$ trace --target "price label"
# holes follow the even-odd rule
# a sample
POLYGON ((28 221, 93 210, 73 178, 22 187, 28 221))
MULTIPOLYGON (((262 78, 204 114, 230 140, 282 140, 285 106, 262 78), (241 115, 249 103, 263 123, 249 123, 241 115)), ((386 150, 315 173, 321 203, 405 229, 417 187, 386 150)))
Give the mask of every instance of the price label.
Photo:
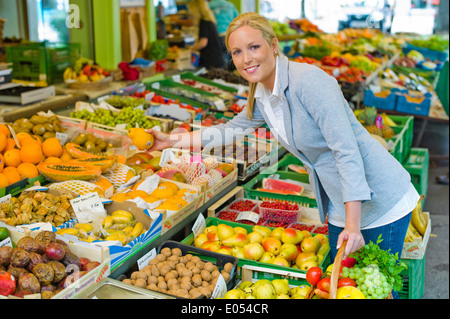
POLYGON ((176 157, 174 153, 171 149, 164 149, 162 152, 159 164, 160 167, 164 167, 166 163, 168 163, 174 160, 176 157))
POLYGON ((200 234, 203 232, 206 227, 206 222, 204 216, 200 213, 197 218, 192 228, 193 233, 195 238, 200 234))
POLYGON ((221 273, 218 278, 217 282, 211 296, 212 299, 221 298, 223 298, 225 295, 227 291, 227 286, 224 278, 221 273))
POLYGON ((96 192, 80 196, 71 200, 70 201, 79 222, 84 223, 94 222, 98 218, 102 218, 106 217, 106 211, 103 204, 101 199, 96 192))
POLYGON ((222 99, 218 99, 214 101, 214 104, 217 109, 222 111, 226 110, 226 107, 223 100, 222 99))
POLYGON ((253 222, 256 224, 257 224, 260 218, 260 215, 254 212, 250 211, 242 211, 244 212, 240 212, 236 218, 236 221, 243 220, 248 220, 253 222))
POLYGON ((68 135, 64 133, 58 132, 56 132, 55 137, 59 139, 62 145, 65 145, 68 139, 68 135))
POLYGON ((181 80, 181 76, 179 75, 176 75, 172 76, 173 81, 178 82, 182 81, 181 80))
POLYGON ((160 83, 158 82, 154 82, 156 83, 152 83, 151 87, 154 89, 160 89, 160 83))
POLYGON ((146 266, 148 265, 151 260, 155 258, 157 254, 156 252, 156 248, 153 248, 152 250, 139 259, 138 259, 137 263, 138 265, 138 269, 141 270, 146 266))

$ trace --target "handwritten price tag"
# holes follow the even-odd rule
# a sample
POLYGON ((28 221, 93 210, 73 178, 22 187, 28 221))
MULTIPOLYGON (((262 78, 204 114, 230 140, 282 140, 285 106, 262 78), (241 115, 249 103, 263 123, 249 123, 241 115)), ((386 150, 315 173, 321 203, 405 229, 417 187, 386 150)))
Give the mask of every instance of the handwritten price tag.
POLYGON ((98 218, 102 218, 106 217, 106 211, 103 204, 101 199, 97 193, 90 193, 85 195, 80 196, 71 200, 70 201, 78 220, 81 223, 87 223, 92 222, 98 218))

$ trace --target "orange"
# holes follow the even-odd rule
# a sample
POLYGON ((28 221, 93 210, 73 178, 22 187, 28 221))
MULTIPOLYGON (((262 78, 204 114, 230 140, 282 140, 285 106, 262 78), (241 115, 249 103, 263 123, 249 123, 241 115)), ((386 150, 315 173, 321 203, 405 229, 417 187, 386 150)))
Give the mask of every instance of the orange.
POLYGON ((0 173, 0 189, 4 188, 5 187, 9 186, 9 181, 7 177, 2 173, 0 173))
POLYGON ((31 135, 28 133, 24 132, 20 132, 16 134, 16 138, 20 145, 22 145, 25 138, 26 139, 31 138, 31 135))
POLYGON ((43 160, 43 155, 41 146, 38 143, 34 142, 28 142, 21 146, 22 147, 20 151, 20 158, 22 162, 26 163, 30 163, 37 164, 41 161, 43 160))
POLYGON ((16 148, 16 143, 14 139, 12 138, 8 138, 7 141, 6 146, 3 151, 3 153, 4 153, 9 150, 12 149, 16 148))
POLYGON ((2 172, 5 164, 4 158, 2 154, 0 154, 0 173, 2 172))
POLYGON ((22 179, 17 169, 12 167, 8 167, 6 168, 5 168, 2 174, 3 174, 6 176, 8 180, 10 185, 20 181, 22 179))
POLYGON ((9 128, 4 124, 0 124, 0 132, 4 134, 8 139, 11 135, 9 128))
POLYGON ((34 178, 38 176, 39 176, 39 172, 36 166, 37 165, 35 165, 31 163, 21 163, 17 168, 18 171, 22 179, 25 178, 34 178))
POLYGON ((50 164, 55 164, 62 163, 62 160, 58 157, 49 157, 45 159, 44 162, 50 164))
POLYGON ((42 144, 42 150, 45 156, 48 157, 60 157, 63 153, 63 148, 59 139, 55 137, 56 138, 49 138, 45 140, 42 144))
POLYGON ((1 131, 0 133, 0 152, 1 152, 6 148, 7 144, 8 137, 4 134, 1 131))
POLYGON ((16 167, 22 163, 20 156, 20 152, 21 153, 19 149, 13 149, 6 151, 3 156, 4 156, 5 166, 7 166, 16 167))

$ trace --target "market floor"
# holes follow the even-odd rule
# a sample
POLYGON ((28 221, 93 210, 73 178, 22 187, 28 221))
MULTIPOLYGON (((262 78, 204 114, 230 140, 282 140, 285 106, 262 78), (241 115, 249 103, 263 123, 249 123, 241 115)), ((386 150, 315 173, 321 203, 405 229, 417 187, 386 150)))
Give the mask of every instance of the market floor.
MULTIPOLYGON (((423 299, 449 299, 449 185, 444 185, 437 183, 436 176, 444 175, 449 173, 449 123, 437 123, 429 122, 419 147, 428 148, 431 156, 429 167, 427 196, 425 201, 424 212, 430 212, 431 224, 431 235, 426 249, 425 262, 425 270, 423 299), (447 156, 447 159, 433 159, 433 155, 442 155, 447 156)), ((415 131, 420 121, 415 121, 415 131)))

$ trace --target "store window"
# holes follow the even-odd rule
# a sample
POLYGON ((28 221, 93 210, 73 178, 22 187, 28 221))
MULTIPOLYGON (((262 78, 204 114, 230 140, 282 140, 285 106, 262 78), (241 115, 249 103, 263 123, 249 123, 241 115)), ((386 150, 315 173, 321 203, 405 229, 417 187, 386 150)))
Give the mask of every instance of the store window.
POLYGON ((260 14, 269 19, 282 22, 287 18, 292 19, 297 19, 301 17, 302 10, 301 9, 301 1, 297 0, 285 0, 281 2, 277 0, 265 0, 260 2, 260 14))
POLYGON ((66 22, 69 12, 69 0, 27 0, 28 16, 30 40, 38 42, 44 41, 55 42, 70 42, 70 30, 66 27, 66 22))

